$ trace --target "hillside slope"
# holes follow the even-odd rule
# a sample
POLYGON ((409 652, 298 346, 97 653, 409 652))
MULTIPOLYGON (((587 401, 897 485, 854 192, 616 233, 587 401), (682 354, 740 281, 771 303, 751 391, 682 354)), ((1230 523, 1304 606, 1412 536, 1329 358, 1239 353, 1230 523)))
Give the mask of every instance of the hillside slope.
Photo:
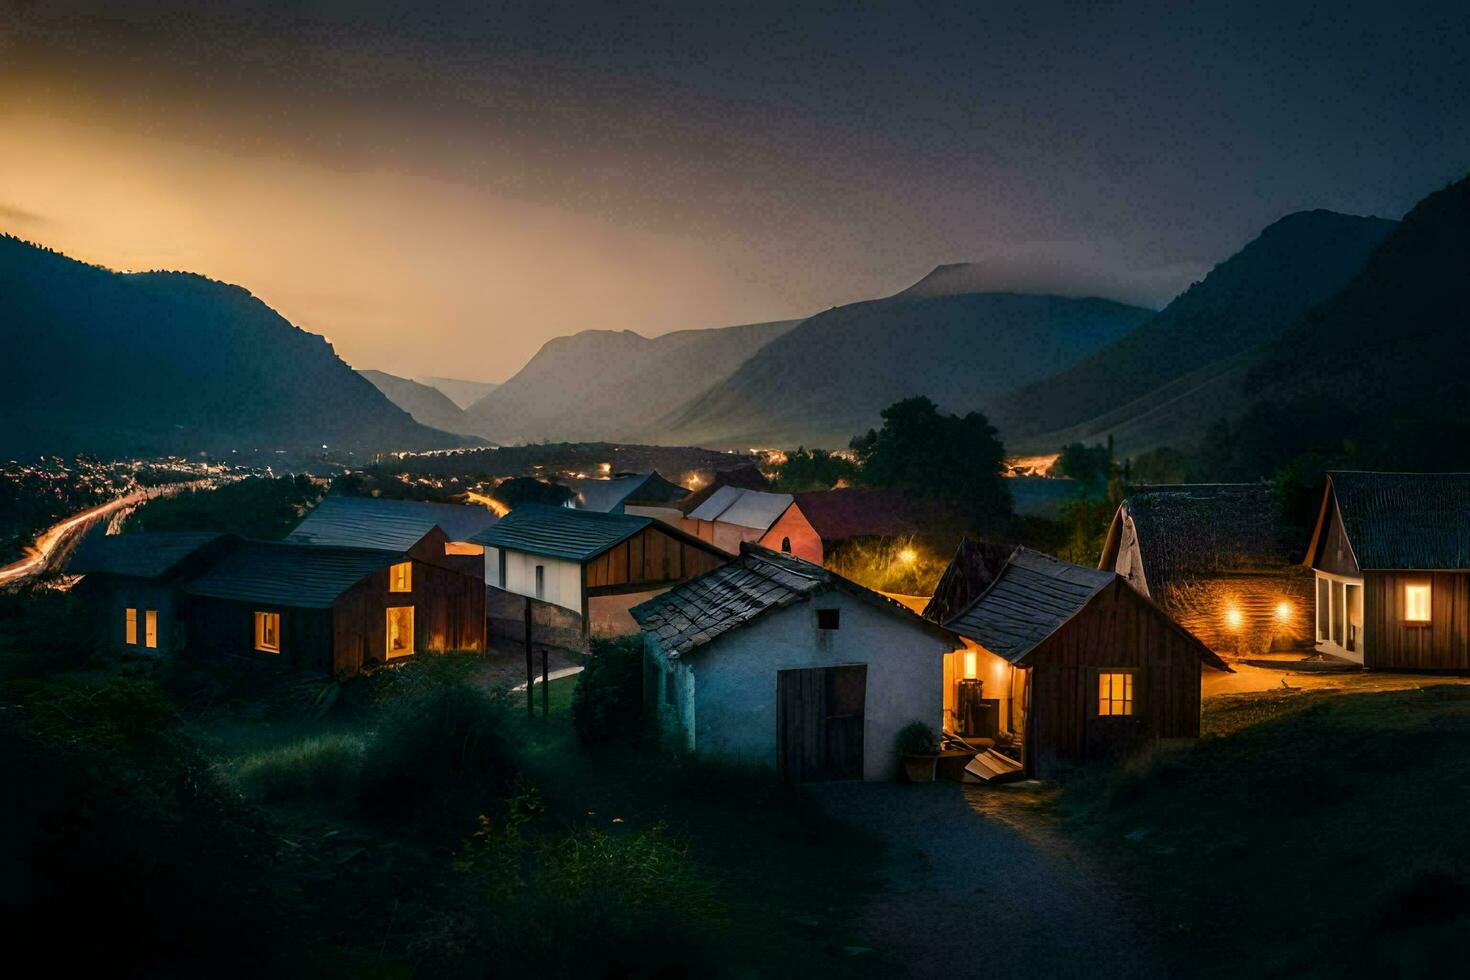
POLYGON ((1318 210, 1291 214, 1274 223, 1138 329, 1056 375, 1006 394, 991 406, 991 416, 1012 448, 1041 451, 1076 440, 1095 441, 1113 434, 1120 448, 1131 451, 1192 441, 1202 433, 1197 412, 1178 412, 1178 397, 1207 397, 1214 418, 1234 405, 1240 359, 1276 337, 1297 318, 1347 284, 1396 225, 1393 221, 1318 210))
POLYGON ((497 383, 483 382, 433 376, 422 376, 411 379, 421 384, 437 389, 445 395, 461 410, 466 409, 498 387, 497 383))
POLYGON ((158 272, 125 274, 91 266, 9 236, 0 236, 0 423, 0 452, 17 456, 50 453, 144 454, 251 449, 302 451, 322 447, 359 450, 433 448, 461 441, 415 422, 336 356, 324 337, 298 329, 244 289, 191 274, 158 272))
POLYGON ((1140 325, 1153 311, 1107 300, 1001 293, 923 296, 900 295, 834 308, 811 318, 762 349, 722 383, 666 419, 656 434, 658 441, 727 447, 799 444, 844 448, 852 437, 880 423, 879 412, 889 404, 911 395, 927 395, 947 411, 972 410, 1013 385, 1051 375, 1140 325))
POLYGON ((759 349, 797 324, 795 320, 698 330, 678 331, 650 339, 629 331, 588 331, 548 341, 521 371, 466 410, 474 432, 504 444, 544 441, 640 441, 647 436, 650 424, 730 374, 759 349))
POLYGON ((462 410, 440 389, 416 381, 375 370, 359 370, 360 374, 368 380, 394 404, 408 413, 418 422, 447 432, 468 433, 471 428, 462 410))

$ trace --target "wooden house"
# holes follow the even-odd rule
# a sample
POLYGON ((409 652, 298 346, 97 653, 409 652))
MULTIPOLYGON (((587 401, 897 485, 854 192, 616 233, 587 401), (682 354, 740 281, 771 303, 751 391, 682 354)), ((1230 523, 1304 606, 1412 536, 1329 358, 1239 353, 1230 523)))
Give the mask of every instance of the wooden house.
POLYGON ((1135 490, 1119 507, 1108 529, 1099 568, 1115 571, 1220 655, 1236 656, 1311 649, 1312 576, 1301 564, 1306 535, 1288 530, 1270 487, 1264 484, 1150 486, 1135 490))
MULTIPOLYGON (((182 585, 182 610, 191 654, 232 656, 338 676, 349 676, 368 666, 397 662, 424 653, 485 650, 485 594, 482 576, 445 565, 441 549, 436 561, 381 549, 244 541, 182 585)), ((444 543, 444 533, 436 528, 421 541, 444 543)))
POLYGON ((94 608, 100 642, 110 650, 160 653, 180 650, 186 641, 178 601, 179 585, 240 541, 233 536, 210 533, 180 532, 151 532, 108 536, 95 530, 82 541, 66 566, 67 574, 84 576, 76 591, 94 608))
POLYGON ((578 615, 582 636, 627 634, 638 629, 626 610, 657 592, 720 565, 731 556, 711 544, 648 516, 606 513, 529 504, 513 510, 494 525, 472 539, 485 547, 485 581, 494 589, 556 606, 578 615))
MULTIPOLYGON (((1004 725, 1009 723, 1013 668, 1009 662, 985 650, 974 640, 961 636, 959 646, 944 658, 943 699, 945 727, 956 734, 974 738, 998 738, 1004 725)), ((999 576, 1015 549, 1013 545, 1004 545, 963 538, 921 614, 927 619, 940 623, 948 622, 967 609, 999 576)))
POLYGON ((1329 474, 1306 558, 1315 579, 1315 649, 1377 669, 1470 672, 1470 473, 1415 474, 1337 471, 1329 474))
POLYGON ((483 567, 483 547, 469 540, 499 519, 495 513, 483 506, 338 495, 326 496, 285 539, 290 543, 318 546, 366 548, 414 554, 417 559, 475 574, 483 567))
POLYGON ((773 767, 790 781, 893 779, 897 772, 896 734, 916 719, 936 729, 941 719, 941 662, 958 638, 894 601, 796 557, 745 542, 738 557, 632 609, 645 635, 645 697, 667 737, 682 749, 703 757, 773 767))
POLYGON ((1078 764, 1125 755, 1160 740, 1199 736, 1201 669, 1205 665, 1229 671, 1217 655, 1114 572, 1077 566, 1024 548, 1017 548, 991 583, 966 608, 943 623, 948 629, 974 642, 978 652, 1004 666, 1007 707, 999 727, 1028 775, 1048 779, 1078 764))

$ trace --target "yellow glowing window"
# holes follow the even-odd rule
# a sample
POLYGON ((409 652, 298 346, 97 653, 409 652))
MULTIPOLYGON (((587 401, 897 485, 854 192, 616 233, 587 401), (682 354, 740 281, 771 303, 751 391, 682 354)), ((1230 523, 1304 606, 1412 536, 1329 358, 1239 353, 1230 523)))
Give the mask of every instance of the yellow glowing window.
POLYGON ((263 652, 274 653, 279 653, 281 649, 280 640, 280 613, 256 611, 254 615, 255 633, 255 649, 263 652))
POLYGON ((1405 588, 1405 622, 1428 623, 1431 619, 1431 586, 1427 584, 1407 584, 1405 588))
POLYGON ((412 562, 403 562, 390 567, 390 592, 404 593, 412 591, 412 562))
POLYGON ((157 636, 157 610, 146 610, 145 617, 145 646, 150 649, 156 649, 158 645, 157 636))
POLYGON ((414 606, 391 607, 386 610, 387 618, 387 659, 412 655, 414 651, 414 606))
POLYGON ((126 608, 125 629, 125 642, 129 645, 136 645, 138 641, 138 632, 137 609, 132 607, 126 608))
POLYGON ((1130 716, 1134 714, 1134 675, 1130 672, 1104 672, 1099 675, 1099 702, 1098 715, 1103 716, 1130 716))

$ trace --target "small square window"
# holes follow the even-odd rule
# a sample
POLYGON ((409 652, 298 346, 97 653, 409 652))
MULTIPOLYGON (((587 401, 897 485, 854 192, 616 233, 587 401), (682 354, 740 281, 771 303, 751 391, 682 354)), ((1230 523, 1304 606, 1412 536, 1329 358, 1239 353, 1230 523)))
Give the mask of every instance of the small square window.
POLYGON ((840 609, 817 609, 817 628, 820 630, 836 630, 840 628, 840 609))
POLYGON ((1134 673, 1114 671, 1099 673, 1099 689, 1098 716, 1130 716, 1135 713, 1134 690, 1134 673))
POLYGON ((1431 586, 1427 583, 1416 583, 1405 585, 1405 621, 1412 623, 1429 623, 1431 619, 1431 586))
POLYGON ((391 566, 389 591, 396 593, 406 593, 412 591, 412 562, 402 562, 391 566))

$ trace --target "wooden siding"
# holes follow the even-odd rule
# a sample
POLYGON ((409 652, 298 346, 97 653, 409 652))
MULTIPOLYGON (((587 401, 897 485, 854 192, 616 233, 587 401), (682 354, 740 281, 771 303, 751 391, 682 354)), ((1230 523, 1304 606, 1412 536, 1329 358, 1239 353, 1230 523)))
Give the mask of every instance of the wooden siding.
POLYGON ((1314 641, 1314 577, 1309 569, 1296 566, 1285 569, 1192 578, 1154 588, 1153 599, 1185 628, 1221 656, 1244 656, 1308 648, 1314 641), (1239 625, 1232 625, 1231 610, 1239 615, 1239 625))
POLYGON ((350 676, 366 665, 387 663, 387 608, 410 605, 414 607, 414 649, 416 654, 455 651, 483 652, 485 639, 485 593, 482 579, 441 566, 414 560, 410 592, 389 592, 389 571, 386 567, 344 593, 334 606, 333 673, 350 676))
POLYGON ((1326 516, 1326 529, 1319 542, 1317 552, 1313 557, 1313 566, 1329 573, 1350 577, 1356 577, 1361 574, 1338 513, 1335 499, 1329 499, 1326 516))
POLYGON ((651 525, 585 564, 586 587, 590 594, 610 594, 620 591, 639 591, 661 584, 682 581, 711 570, 729 560, 669 534, 656 525, 651 525))
POLYGON ((326 609, 292 609, 265 604, 207 597, 185 597, 184 616, 186 625, 189 655, 245 657, 263 664, 288 669, 326 673, 334 671, 331 656, 333 625, 331 611, 326 609), (279 613, 281 617, 281 651, 275 654, 254 650, 254 614, 256 610, 279 613))
POLYGON ((1364 665, 1370 668, 1439 671, 1470 671, 1470 574, 1458 572, 1369 572, 1364 575, 1364 665), (1409 583, 1426 583, 1431 584, 1431 621, 1427 624, 1409 624, 1404 621, 1405 587, 1409 583))
POLYGON ((1159 612, 1120 579, 1102 592, 1031 654, 1028 731, 1025 736, 1027 773, 1045 778, 1073 764, 1125 754, 1159 739, 1197 737, 1199 733, 1201 654, 1197 647, 1159 612), (1106 668, 1134 669, 1135 715, 1121 718, 1097 716, 1098 671, 1106 668))

